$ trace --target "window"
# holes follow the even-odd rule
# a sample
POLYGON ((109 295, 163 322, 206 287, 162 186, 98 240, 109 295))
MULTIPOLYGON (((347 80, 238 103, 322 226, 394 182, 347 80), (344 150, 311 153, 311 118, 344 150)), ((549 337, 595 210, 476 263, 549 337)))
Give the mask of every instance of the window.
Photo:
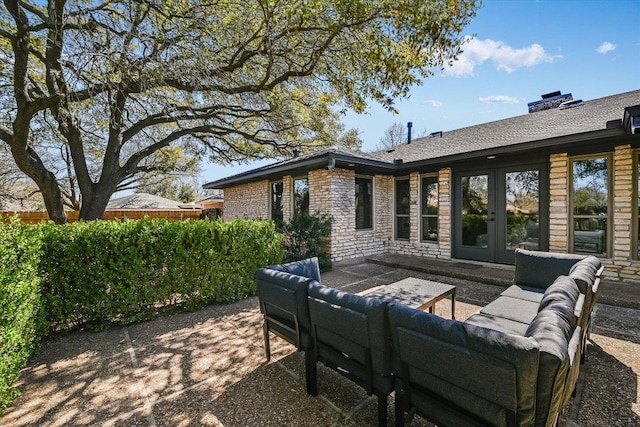
POLYGON ((421 241, 438 241, 438 176, 427 176, 422 177, 421 188, 421 215, 422 219, 421 236, 421 241))
POLYGON ((283 192, 283 184, 282 180, 277 182, 271 182, 271 219, 276 221, 282 222, 284 218, 283 217, 283 200, 282 196, 283 192))
POLYGON ((373 228, 373 182, 371 178, 365 177, 355 177, 355 208, 356 230, 371 229, 373 228))
POLYGON ((304 177, 305 178, 297 178, 294 180, 294 184, 293 188, 294 192, 293 198, 294 208, 294 215, 302 213, 309 213, 309 191, 308 178, 304 177))
POLYGON ((397 179, 395 183, 395 238, 398 239, 409 240, 410 236, 410 183, 408 178, 397 179))
POLYGON ((572 187, 571 198, 573 230, 573 243, 572 252, 587 253, 598 255, 606 255, 608 246, 608 230, 610 210, 609 205, 609 170, 610 160, 608 156, 577 159, 571 161, 572 187))
POLYGON ((636 240, 634 243, 636 247, 635 251, 636 253, 636 259, 640 259, 640 154, 636 156, 636 189, 635 193, 636 197, 636 240))

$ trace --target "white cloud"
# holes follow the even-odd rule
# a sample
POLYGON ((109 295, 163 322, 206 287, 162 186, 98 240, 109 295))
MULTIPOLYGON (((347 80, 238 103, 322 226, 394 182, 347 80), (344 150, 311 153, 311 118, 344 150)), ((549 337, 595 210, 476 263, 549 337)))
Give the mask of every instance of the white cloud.
POLYGON ((510 104, 516 104, 520 102, 521 101, 517 98, 503 95, 491 95, 493 96, 484 97, 480 97, 479 100, 484 103, 491 104, 499 103, 510 104))
POLYGON ((610 42, 604 42, 595 50, 599 53, 604 55, 611 51, 615 50, 616 49, 616 45, 610 42))
POLYGON ((489 60, 491 60, 496 69, 505 71, 511 73, 519 68, 526 67, 530 67, 544 62, 551 63, 563 57, 558 55, 550 55, 546 53, 543 47, 538 44, 533 44, 528 47, 516 49, 500 41, 495 41, 490 39, 480 40, 468 37, 462 46, 463 53, 458 58, 451 67, 445 67, 444 74, 448 75, 461 76, 473 75, 476 67, 489 60))
POLYGON ((426 104, 437 108, 442 106, 443 105, 441 101, 435 100, 426 100, 422 102, 424 103, 422 104, 426 104))

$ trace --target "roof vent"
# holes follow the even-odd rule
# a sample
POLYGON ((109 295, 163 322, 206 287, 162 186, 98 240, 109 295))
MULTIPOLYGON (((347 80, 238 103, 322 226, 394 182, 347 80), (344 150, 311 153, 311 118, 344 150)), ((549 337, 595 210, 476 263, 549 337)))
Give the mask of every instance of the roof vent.
POLYGON ((583 101, 580 99, 576 100, 573 100, 562 102, 558 107, 559 110, 567 109, 577 107, 583 105, 583 101))
POLYGON ((407 122, 407 144, 411 144, 412 138, 411 134, 412 126, 412 122, 407 122))
POLYGON ((298 149, 294 149, 293 152, 293 156, 294 158, 298 158, 300 155, 301 151, 298 149))
POLYGON ((429 134, 429 137, 434 138, 438 137, 441 138, 442 138, 443 135, 443 131, 437 131, 429 134))

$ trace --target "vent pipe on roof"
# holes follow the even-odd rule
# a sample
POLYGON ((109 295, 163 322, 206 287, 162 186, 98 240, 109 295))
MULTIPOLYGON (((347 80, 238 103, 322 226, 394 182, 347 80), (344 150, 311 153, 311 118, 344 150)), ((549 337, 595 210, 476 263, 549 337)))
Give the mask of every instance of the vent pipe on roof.
POLYGON ((293 156, 294 158, 298 158, 299 157, 301 152, 300 151, 299 149, 294 149, 293 152, 293 156))
POLYGON ((408 135, 408 139, 407 144, 411 144, 412 138, 411 134, 412 126, 412 122, 408 122, 407 125, 408 135))

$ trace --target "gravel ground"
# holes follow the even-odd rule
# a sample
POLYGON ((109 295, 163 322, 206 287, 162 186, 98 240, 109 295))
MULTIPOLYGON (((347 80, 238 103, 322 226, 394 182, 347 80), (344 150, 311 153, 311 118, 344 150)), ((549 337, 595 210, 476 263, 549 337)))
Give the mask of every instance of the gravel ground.
MULTIPOLYGON (((94 333, 78 331, 46 341, 21 374, 18 384, 22 394, 0 419, 0 426, 280 426, 368 426, 376 424, 376 399, 366 395, 364 390, 330 370, 320 367, 318 373, 319 396, 315 398, 305 394, 303 356, 277 337, 272 340, 272 360, 267 363, 264 353, 258 299, 254 297, 229 305, 207 307, 197 312, 163 317, 153 321, 94 333)), ((638 376, 640 372, 640 310, 598 303, 594 315, 594 326, 575 396, 564 411, 559 426, 640 426, 640 391, 638 376)), ((462 278, 455 278, 360 262, 342 265, 323 275, 323 283, 355 292, 411 276, 447 282, 457 286, 456 319, 464 320, 498 295, 505 288, 462 278)), ((451 301, 443 300, 435 307, 438 315, 451 317, 451 301)), ((388 401, 389 425, 394 425, 392 396, 388 401)), ((425 420, 415 416, 411 426, 430 426, 425 420)), ((463 266, 473 278, 473 268, 463 266)), ((484 266, 483 274, 491 274, 484 266)))

